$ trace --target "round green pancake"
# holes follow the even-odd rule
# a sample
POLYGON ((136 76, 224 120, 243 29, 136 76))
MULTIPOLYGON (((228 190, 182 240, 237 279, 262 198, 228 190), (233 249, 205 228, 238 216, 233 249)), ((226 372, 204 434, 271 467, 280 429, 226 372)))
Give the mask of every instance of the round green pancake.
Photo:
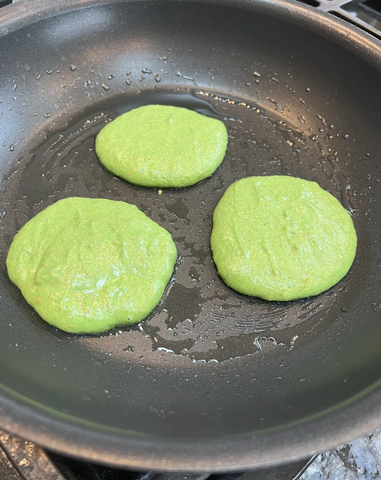
POLYGON ((7 256, 7 266, 9 277, 20 289, 25 299, 45 321, 67 332, 78 333, 95 333, 105 331, 117 325, 132 324, 144 319, 159 302, 171 276, 177 256, 175 244, 167 231, 151 220, 135 206, 117 201, 73 197, 58 201, 38 214, 23 226, 14 239, 7 256))
POLYGON ((184 187, 192 185, 210 176, 216 170, 223 160, 227 146, 228 138, 226 128, 222 122, 187 109, 178 107, 158 105, 150 105, 135 109, 120 116, 108 124, 101 130, 96 139, 95 149, 100 160, 107 170, 131 183, 149 187, 184 187))
POLYGON ((319 187, 316 183, 287 176, 265 176, 263 177, 249 177, 236 182, 228 188, 216 208, 213 217, 213 229, 211 237, 211 244, 214 260, 219 274, 226 284, 238 292, 272 301, 287 301, 316 295, 332 287, 346 275, 352 264, 356 253, 357 239, 352 220, 349 214, 333 196, 319 187))

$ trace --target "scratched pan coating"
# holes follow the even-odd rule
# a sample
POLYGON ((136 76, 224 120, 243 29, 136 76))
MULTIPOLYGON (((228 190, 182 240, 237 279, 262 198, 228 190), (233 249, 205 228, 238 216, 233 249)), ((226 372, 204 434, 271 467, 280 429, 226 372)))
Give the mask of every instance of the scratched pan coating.
POLYGON ((299 27, 295 19, 306 21, 308 9, 298 14, 280 9, 285 17, 280 29, 270 4, 247 11, 225 6, 181 2, 169 3, 110 2, 107 6, 88 1, 93 7, 72 12, 73 1, 58 15, 24 27, 0 38, 1 64, 1 139, 0 256, 1 260, 0 425, 64 453, 119 466, 176 470, 228 470, 273 463, 331 446, 374 426, 379 402, 371 401, 381 374, 380 272, 380 139, 373 126, 381 124, 379 57, 373 64, 336 38, 332 30, 326 39, 319 33, 328 20, 318 14, 315 26, 299 27), (106 198, 133 203, 172 234, 179 254, 174 275, 161 302, 147 319, 134 327, 121 327, 100 336, 66 335, 42 321, 7 278, 4 260, 13 237, 23 224, 54 201, 71 196, 106 198), (238 294, 227 287, 217 275, 209 245, 213 211, 228 185, 249 175, 290 175, 314 181, 337 198, 352 216, 359 238, 358 253, 351 271, 337 286, 316 297, 288 303, 268 302, 238 294), (105 171, 94 153, 95 136, 108 121, 135 107, 152 103, 182 106, 224 121, 229 133, 229 146, 224 162, 211 178, 187 189, 149 189, 131 185, 105 171))

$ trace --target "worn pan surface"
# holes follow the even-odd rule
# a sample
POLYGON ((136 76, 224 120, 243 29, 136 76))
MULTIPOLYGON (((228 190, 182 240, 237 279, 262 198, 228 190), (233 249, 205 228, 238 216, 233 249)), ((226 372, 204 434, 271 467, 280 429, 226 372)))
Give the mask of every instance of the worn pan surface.
POLYGON ((0 157, 1 188, 0 207, 1 248, 0 426, 60 452, 118 466, 164 470, 231 470, 278 463, 325 449, 381 425, 381 153, 381 50, 379 42, 338 20, 287 0, 238 1, 149 1, 29 0, 3 9, 0 24, 0 157), (102 336, 69 336, 49 326, 38 317, 7 278, 4 259, 15 232, 32 216, 57 200, 69 196, 101 197, 132 202, 172 233, 180 254, 174 277, 162 301, 149 318, 134 328, 119 328, 102 336), (269 303, 237 294, 225 286, 216 273, 209 246, 213 210, 228 185, 246 175, 288 174, 318 182, 351 212, 359 236, 358 256, 348 276, 331 290, 315 298, 288 303, 269 303), (132 186, 110 175, 100 165, 93 151, 95 135, 109 119, 136 106, 150 103, 181 105, 224 120, 229 132, 229 148, 224 163, 210 179, 188 189, 159 191, 132 186))

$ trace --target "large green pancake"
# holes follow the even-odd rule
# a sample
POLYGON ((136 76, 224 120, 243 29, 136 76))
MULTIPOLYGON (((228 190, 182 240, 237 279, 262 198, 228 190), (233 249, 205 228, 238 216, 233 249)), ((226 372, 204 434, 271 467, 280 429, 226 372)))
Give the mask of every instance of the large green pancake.
POLYGON ((228 188, 216 208, 213 217, 213 228, 211 238, 213 257, 219 274, 227 285, 238 292, 272 301, 287 301, 317 295, 333 286, 347 274, 355 257, 357 242, 356 234, 351 217, 338 201, 316 183, 287 176, 266 176, 262 177, 250 177, 237 181, 228 188))
POLYGON ((107 170, 131 183, 149 187, 184 187, 192 185, 212 175, 221 163, 224 157, 227 146, 228 138, 226 128, 222 122, 187 109, 178 107, 158 105, 150 105, 135 109, 120 116, 108 124, 101 130, 96 139, 95 149, 100 160, 107 170))
POLYGON ((133 205, 117 201, 73 197, 58 201, 38 214, 24 225, 14 238, 7 257, 7 266, 9 277, 20 289, 25 299, 45 321, 67 332, 78 333, 94 333, 106 331, 117 325, 133 324, 145 318, 159 302, 172 274, 177 254, 175 245, 170 234, 133 205))

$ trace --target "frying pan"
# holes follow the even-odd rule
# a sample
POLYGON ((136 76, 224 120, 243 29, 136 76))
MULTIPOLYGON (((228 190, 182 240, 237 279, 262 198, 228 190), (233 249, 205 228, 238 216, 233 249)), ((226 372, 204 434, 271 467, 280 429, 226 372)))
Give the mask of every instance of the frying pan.
POLYGON ((67 455, 121 467, 158 470, 226 471, 274 464, 309 455, 368 432, 381 424, 381 212, 381 135, 381 43, 336 18, 287 0, 124 1, 74 0, 27 1, 3 8, 0 26, 0 96, 1 250, 0 425, 5 429, 67 455), (4 261, 13 236, 26 221, 53 202, 69 196, 102 197, 134 203, 151 218, 170 231, 178 247, 179 256, 174 275, 160 304, 146 320, 133 327, 121 327, 100 336, 67 335, 41 321, 8 278, 4 261), (267 302, 235 293, 216 274, 209 246, 213 210, 227 187, 242 176, 274 174, 291 175, 315 181, 338 198, 353 217, 359 240, 357 257, 348 275, 335 287, 316 297, 288 303, 267 302), (131 108, 153 103, 183 106, 224 121, 229 131, 229 148, 223 164, 212 177, 188 189, 159 191, 132 186, 102 169, 94 153, 94 138, 105 123, 131 108))

